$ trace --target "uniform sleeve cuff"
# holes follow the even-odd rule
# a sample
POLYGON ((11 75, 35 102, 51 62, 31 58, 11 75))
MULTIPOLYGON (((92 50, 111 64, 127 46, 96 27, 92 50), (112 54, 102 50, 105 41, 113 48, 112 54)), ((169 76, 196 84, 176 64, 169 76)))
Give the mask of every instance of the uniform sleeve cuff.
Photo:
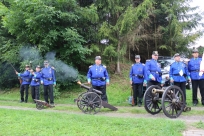
POLYGON ((56 85, 56 82, 54 82, 54 85, 56 85))
POLYGON ((132 78, 130 78, 130 81, 132 81, 132 78))
POLYGON ((145 79, 143 83, 146 84, 147 82, 145 79))
POLYGON ((171 80, 173 80, 172 76, 170 79, 171 80))
POLYGON ((189 75, 188 78, 189 81, 191 79, 189 75))
POLYGON ((106 82, 109 82, 109 79, 106 79, 106 82))
POLYGON ((20 77, 20 73, 18 73, 19 78, 20 77))
POLYGON ((92 79, 88 78, 88 82, 91 82, 91 80, 92 79))
POLYGON ((149 76, 150 79, 154 77, 151 73, 149 76))

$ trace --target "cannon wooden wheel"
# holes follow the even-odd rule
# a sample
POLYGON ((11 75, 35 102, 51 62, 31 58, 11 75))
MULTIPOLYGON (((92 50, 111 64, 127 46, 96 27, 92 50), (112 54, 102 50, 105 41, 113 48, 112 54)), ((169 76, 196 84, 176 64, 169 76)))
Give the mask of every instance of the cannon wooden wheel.
POLYGON ((84 106, 80 104, 80 102, 82 98, 82 97, 86 92, 82 93, 78 96, 78 97, 76 101, 77 103, 78 108, 81 110, 81 105, 82 107, 84 106))
POLYGON ((161 94, 159 93, 154 93, 153 90, 156 89, 161 89, 161 87, 157 85, 153 85, 149 87, 148 87, 144 95, 144 106, 147 112, 149 112, 149 113, 154 115, 155 114, 159 113, 162 109, 161 100, 161 94))
POLYGON ((88 114, 95 114, 99 112, 101 108, 102 104, 102 101, 99 95, 93 92, 86 92, 88 93, 83 93, 79 102, 79 106, 78 106, 80 109, 81 110, 85 113, 88 114))
POLYGON ((165 115, 170 118, 176 118, 183 112, 185 105, 185 100, 184 95, 182 91, 179 87, 175 86, 170 86, 168 87, 167 87, 163 94, 162 99, 162 108, 165 115))

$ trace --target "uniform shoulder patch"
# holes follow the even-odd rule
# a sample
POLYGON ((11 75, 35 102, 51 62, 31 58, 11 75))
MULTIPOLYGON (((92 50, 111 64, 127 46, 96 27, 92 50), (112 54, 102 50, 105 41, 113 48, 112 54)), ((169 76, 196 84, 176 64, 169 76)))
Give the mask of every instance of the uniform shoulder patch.
POLYGON ((89 68, 90 68, 94 65, 90 65, 89 68))
POLYGON ((103 65, 104 68, 107 68, 105 67, 107 66, 103 65))

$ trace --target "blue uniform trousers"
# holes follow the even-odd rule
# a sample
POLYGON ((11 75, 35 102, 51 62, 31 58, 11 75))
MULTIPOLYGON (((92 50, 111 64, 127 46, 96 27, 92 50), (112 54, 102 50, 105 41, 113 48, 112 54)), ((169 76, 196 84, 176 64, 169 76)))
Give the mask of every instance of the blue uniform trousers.
POLYGON ((54 100, 53 91, 53 84, 49 84, 51 85, 44 85, 44 98, 47 103, 49 103, 48 98, 49 96, 50 100, 50 104, 54 104, 54 100))
POLYGON ((186 82, 175 82, 174 80, 174 85, 180 87, 180 88, 182 91, 184 95, 185 103, 186 105, 186 82))
POLYGON ((137 103, 142 104, 143 92, 143 83, 137 83, 133 84, 135 83, 132 84, 133 88, 133 94, 134 104, 137 105, 137 103), (138 101, 137 99, 138 97, 138 101))
POLYGON ((40 86, 31 86, 31 91, 32 99, 34 100, 35 99, 39 100, 39 96, 40 96, 39 90, 40 86))
POLYGON ((21 84, 20 88, 21 100, 23 103, 24 101, 24 99, 26 103, 28 99, 28 94, 29 84, 21 84), (25 91, 25 100, 24 98, 24 90, 25 91))
POLYGON ((192 86, 193 96, 192 94, 193 98, 193 103, 197 104, 198 103, 197 94, 198 86, 200 91, 201 97, 201 102, 204 106, 204 79, 199 79, 201 80, 192 80, 192 86))
POLYGON ((93 88, 102 92, 101 97, 102 100, 108 103, 108 100, 106 92, 106 85, 98 86, 96 86, 92 85, 93 88))

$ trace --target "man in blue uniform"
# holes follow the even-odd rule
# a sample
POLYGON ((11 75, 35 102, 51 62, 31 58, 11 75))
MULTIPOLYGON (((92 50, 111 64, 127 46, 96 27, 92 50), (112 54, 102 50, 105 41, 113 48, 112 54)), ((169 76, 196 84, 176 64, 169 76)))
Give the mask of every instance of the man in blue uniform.
POLYGON ((132 65, 130 72, 130 83, 133 87, 133 94, 134 104, 133 106, 138 104, 138 105, 140 108, 142 104, 143 90, 143 81, 145 85, 146 84, 146 80, 144 80, 145 74, 145 68, 144 64, 140 63, 140 55, 136 55, 135 58, 136 63, 132 65), (138 100, 137 102, 137 98, 138 96, 138 100))
POLYGON ((190 77, 187 66, 182 62, 180 60, 180 56, 177 52, 174 56, 174 58, 175 62, 170 66, 170 70, 169 74, 170 78, 170 82, 179 87, 181 87, 179 88, 183 91, 185 100, 186 102, 186 77, 189 80, 191 80, 190 77))
POLYGON ((28 91, 30 82, 30 78, 29 65, 27 65, 26 64, 24 73, 18 73, 16 70, 16 74, 22 79, 22 83, 20 87, 21 101, 19 102, 24 102, 24 100, 27 104, 28 98, 28 91), (25 100, 24 97, 24 90, 25 92, 25 100))
POLYGON ((49 103, 48 99, 48 95, 50 99, 50 103, 53 107, 54 105, 54 101, 53 88, 53 84, 55 87, 56 83, 55 73, 54 69, 49 66, 49 62, 46 60, 44 62, 44 66, 46 66, 42 69, 41 74, 42 74, 41 79, 41 84, 43 84, 44 88, 44 98, 47 103, 49 103))
POLYGON ((40 92, 39 93, 40 86, 41 74, 40 70, 40 66, 38 65, 36 68, 36 72, 32 71, 31 72, 31 76, 32 78, 30 86, 31 86, 31 95, 34 102, 35 102, 34 99, 35 99, 39 100, 40 92))
POLYGON ((103 94, 101 95, 101 99, 104 101, 108 102, 108 99, 106 93, 106 85, 110 84, 109 83, 109 78, 108 73, 106 67, 107 66, 102 65, 101 62, 101 58, 100 56, 96 56, 95 59, 95 65, 91 65, 89 68, 87 75, 88 83, 91 84, 94 89, 100 90, 103 94))
POLYGON ((163 85, 162 76, 161 67, 159 63, 157 62, 158 58, 158 51, 153 51, 152 55, 152 59, 146 62, 145 66, 146 74, 147 78, 146 78, 148 82, 147 83, 147 88, 152 85, 161 85, 161 86, 163 85))
POLYGON ((203 76, 199 76, 200 68, 200 64, 202 60, 203 59, 199 58, 198 59, 199 53, 197 49, 194 49, 192 54, 193 56, 193 58, 191 58, 188 64, 188 69, 190 73, 190 75, 192 82, 192 92, 193 90, 192 98, 194 106, 196 106, 198 103, 197 94, 197 90, 199 86, 201 97, 201 102, 203 106, 204 104, 204 74, 201 75, 203 76))

